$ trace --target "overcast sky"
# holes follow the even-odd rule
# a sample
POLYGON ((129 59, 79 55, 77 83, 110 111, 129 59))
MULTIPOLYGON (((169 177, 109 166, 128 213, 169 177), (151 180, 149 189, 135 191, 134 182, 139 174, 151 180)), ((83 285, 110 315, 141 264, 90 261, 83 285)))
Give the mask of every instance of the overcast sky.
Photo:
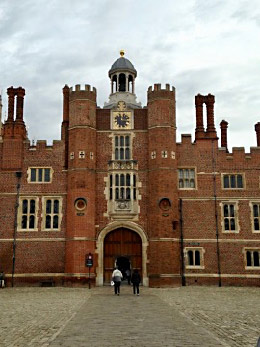
POLYGON ((127 57, 137 69, 136 94, 143 107, 147 102, 146 95, 148 87, 156 83, 169 83, 175 86, 177 98, 177 132, 179 141, 181 133, 191 133, 194 140, 195 118, 194 98, 197 93, 206 94, 211 93, 215 95, 215 123, 219 134, 219 124, 222 119, 229 121, 228 138, 229 148, 245 146, 248 152, 250 146, 256 146, 254 124, 260 120, 260 0, 245 1, 241 0, 159 0, 0 0, 0 88, 3 94, 4 112, 8 112, 6 90, 9 86, 22 86, 26 89, 25 106, 24 112, 30 140, 45 139, 50 143, 55 139, 60 139, 60 126, 62 119, 62 89, 63 85, 90 84, 98 89, 98 105, 102 107, 110 92, 110 83, 107 72, 119 55, 119 50, 124 49, 127 57))

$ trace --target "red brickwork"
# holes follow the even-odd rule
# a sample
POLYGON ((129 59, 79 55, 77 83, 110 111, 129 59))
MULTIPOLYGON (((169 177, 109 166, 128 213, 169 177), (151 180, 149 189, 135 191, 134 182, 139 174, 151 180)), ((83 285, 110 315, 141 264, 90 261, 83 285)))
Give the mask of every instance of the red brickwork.
MULTIPOLYGON (((111 110, 96 107, 96 90, 87 85, 82 89, 78 84, 74 89, 65 86, 63 90, 63 116, 61 141, 54 141, 53 146, 47 146, 46 141, 38 141, 33 147, 26 138, 26 129, 23 120, 23 100, 25 93, 23 88, 8 88, 8 118, 3 127, 3 139, 0 144, 0 271, 4 270, 9 286, 13 275, 14 285, 23 284, 39 285, 45 281, 61 285, 87 285, 88 270, 85 266, 85 257, 89 252, 93 254, 94 264, 90 272, 93 285, 103 276, 103 251, 105 231, 123 227, 138 231, 143 241, 142 266, 143 275, 150 286, 172 286, 184 284, 229 285, 260 285, 260 266, 246 267, 246 249, 260 250, 260 232, 253 232, 252 203, 260 203, 259 183, 260 147, 251 148, 250 153, 245 153, 244 148, 233 148, 231 153, 227 153, 227 122, 221 122, 221 149, 216 135, 214 115, 214 95, 199 95, 195 96, 196 116, 195 143, 191 142, 191 135, 183 135, 180 144, 176 142, 175 89, 167 85, 163 89, 159 83, 148 89, 148 103, 146 107, 132 110, 134 128, 129 130, 122 130, 119 134, 132 134, 132 156, 135 166, 134 172, 137 177, 137 215, 117 219, 109 214, 109 174, 114 172, 110 167, 112 161, 113 139, 118 130, 112 129, 111 110), (17 201, 27 197, 38 198, 37 221, 35 229, 20 231, 21 218, 17 201), (59 198, 62 203, 60 214, 61 222, 59 229, 46 231, 44 227, 45 220, 44 201, 49 198, 59 198), (236 231, 227 231, 224 227, 223 206, 226 202, 236 205, 236 231), (52 168, 52 182, 45 183, 29 182, 29 168, 52 168), (224 174, 243 175, 243 187, 228 189, 224 188, 224 174), (194 186, 181 186, 178 169, 194 169, 194 186), (199 267, 189 263, 188 250, 199 250, 201 254, 199 267), (207 105, 207 124, 203 124, 203 104, 207 105), (82 209, 77 207, 78 198, 86 202, 82 209), (23 173, 20 180, 17 171, 23 173), (16 101, 16 116, 13 110, 16 101)), ((259 128, 258 123, 255 128, 259 147, 259 128)))

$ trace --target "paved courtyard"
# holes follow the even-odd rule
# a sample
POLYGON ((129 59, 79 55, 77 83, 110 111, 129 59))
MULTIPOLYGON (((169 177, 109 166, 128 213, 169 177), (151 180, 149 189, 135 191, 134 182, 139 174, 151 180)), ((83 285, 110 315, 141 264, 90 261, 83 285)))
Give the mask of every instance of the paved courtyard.
POLYGON ((94 288, 90 290, 86 288, 7 288, 0 291, 1 312, 0 319, 0 346, 71 346, 141 346, 256 346, 260 333, 260 288, 208 287, 187 287, 168 289, 158 289, 142 288, 140 297, 133 295, 130 287, 124 285, 121 289, 121 296, 114 296, 111 287, 94 288))

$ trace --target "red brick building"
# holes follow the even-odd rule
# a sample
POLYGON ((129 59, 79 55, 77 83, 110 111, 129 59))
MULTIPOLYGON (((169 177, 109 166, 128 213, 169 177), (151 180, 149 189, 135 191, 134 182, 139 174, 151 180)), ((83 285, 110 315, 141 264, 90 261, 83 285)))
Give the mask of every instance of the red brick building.
POLYGON ((199 94, 195 97, 196 115, 195 141, 191 142, 191 135, 183 135, 180 143, 176 142, 175 90, 167 84, 163 89, 159 83, 148 89, 147 106, 142 107, 135 99, 135 82, 137 72, 132 64, 122 53, 110 69, 111 93, 103 108, 98 107, 96 101, 96 89, 89 86, 70 88, 66 85, 63 89, 63 116, 61 139, 48 146, 45 141, 38 141, 34 146, 28 141, 23 115, 23 103, 25 92, 24 88, 8 88, 8 118, 2 126, 0 141, 0 271, 4 271, 9 285, 54 283, 67 285, 86 284, 88 280, 88 270, 85 265, 86 255, 93 254, 93 266, 90 270, 91 281, 98 286, 110 281, 113 267, 117 264, 122 270, 139 268, 144 286, 156 286, 189 284, 246 285, 260 285, 260 122, 255 127, 257 138, 257 147, 252 147, 249 154, 242 148, 234 148, 229 153, 227 143, 227 122, 221 121, 221 144, 218 139, 214 122, 214 96, 210 94, 204 96, 199 94), (203 104, 206 104, 206 114, 203 118, 203 104))

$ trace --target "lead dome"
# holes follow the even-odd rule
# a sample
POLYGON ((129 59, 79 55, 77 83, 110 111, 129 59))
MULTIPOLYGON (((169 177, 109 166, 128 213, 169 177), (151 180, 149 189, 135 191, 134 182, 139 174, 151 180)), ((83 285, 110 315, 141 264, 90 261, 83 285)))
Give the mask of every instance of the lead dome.
POLYGON ((124 52, 122 51, 120 51, 120 58, 119 58, 114 62, 109 71, 109 77, 111 77, 111 75, 117 72, 124 71, 126 71, 134 74, 135 78, 137 76, 137 72, 133 65, 129 60, 124 57, 124 52))

